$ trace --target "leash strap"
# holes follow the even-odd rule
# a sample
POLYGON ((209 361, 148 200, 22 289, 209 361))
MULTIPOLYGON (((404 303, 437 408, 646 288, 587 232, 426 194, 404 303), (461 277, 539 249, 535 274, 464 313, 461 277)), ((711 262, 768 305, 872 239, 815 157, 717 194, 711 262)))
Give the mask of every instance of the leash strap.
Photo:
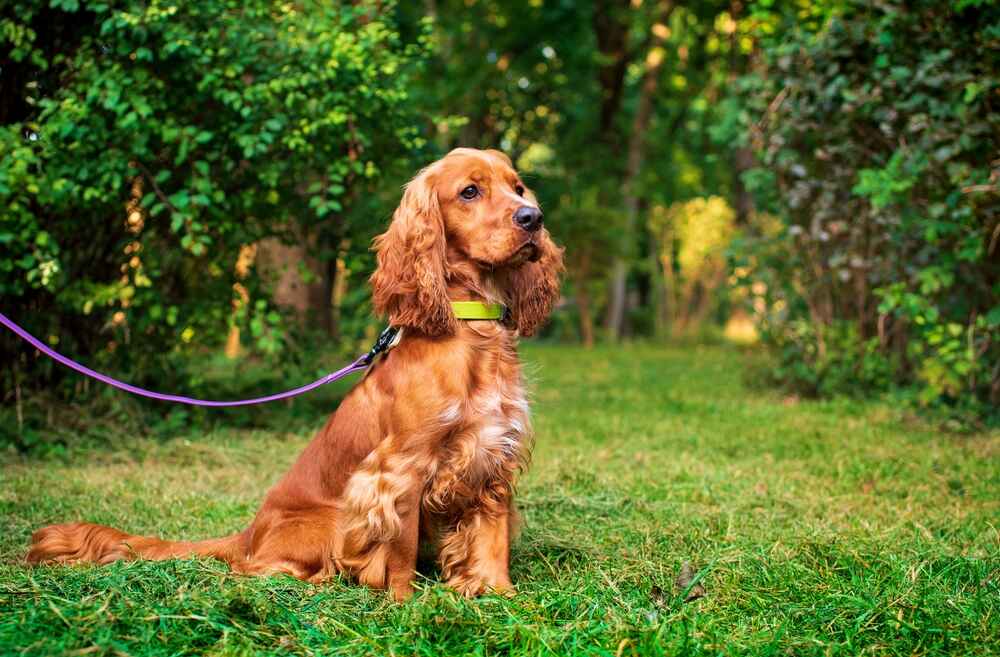
POLYGON ((203 407, 232 407, 258 404, 290 398, 303 394, 356 372, 365 370, 376 356, 390 347, 398 329, 390 327, 383 332, 371 350, 346 366, 306 385, 283 392, 267 396, 241 400, 205 400, 176 395, 166 394, 140 388, 95 371, 55 351, 29 333, 0 312, 0 322, 39 351, 65 366, 108 385, 137 395, 162 401, 174 402, 203 407))
MULTIPOLYGON (((239 400, 206 400, 157 392, 132 385, 91 369, 57 352, 4 315, 0 312, 0 324, 2 324, 42 353, 68 368, 106 384, 133 394, 157 400, 204 407, 233 407, 260 404, 295 397, 340 379, 350 374, 365 370, 374 360, 376 356, 394 347, 402 335, 401 328, 389 326, 382 332, 369 352, 359 357, 348 365, 313 382, 284 392, 261 397, 239 400)), ((470 301, 456 301, 451 303, 456 318, 466 320, 504 320, 509 310, 501 304, 470 301)))

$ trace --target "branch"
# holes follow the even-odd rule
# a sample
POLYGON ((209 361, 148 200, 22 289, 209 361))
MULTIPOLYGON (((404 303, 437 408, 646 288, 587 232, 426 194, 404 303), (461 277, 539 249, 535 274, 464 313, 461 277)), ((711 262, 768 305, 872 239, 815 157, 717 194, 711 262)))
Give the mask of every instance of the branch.
POLYGON ((153 188, 156 195, 172 212, 180 214, 176 207, 172 204, 156 182, 150 171, 148 169, 143 163, 137 160, 133 161, 142 172, 153 188))

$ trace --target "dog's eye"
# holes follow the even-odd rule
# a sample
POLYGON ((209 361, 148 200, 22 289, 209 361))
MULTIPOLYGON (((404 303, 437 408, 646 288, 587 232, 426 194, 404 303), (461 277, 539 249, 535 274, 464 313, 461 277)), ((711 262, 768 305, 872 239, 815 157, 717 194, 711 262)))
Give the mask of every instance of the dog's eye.
POLYGON ((518 184, 515 187, 515 192, 516 192, 518 196, 524 196, 525 189, 522 185, 518 184))
POLYGON ((471 200, 475 198, 479 195, 479 188, 475 185, 470 185, 461 190, 460 195, 463 199, 467 200, 471 200))

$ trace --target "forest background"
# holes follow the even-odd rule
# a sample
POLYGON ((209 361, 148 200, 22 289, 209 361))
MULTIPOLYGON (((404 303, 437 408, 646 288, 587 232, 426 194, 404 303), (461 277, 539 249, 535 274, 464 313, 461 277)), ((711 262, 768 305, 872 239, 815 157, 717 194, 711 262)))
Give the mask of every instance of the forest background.
MULTIPOLYGON (((282 389, 319 377, 369 345, 382 326, 369 307, 370 239, 383 230, 408 176, 457 145, 506 150, 542 201, 548 227, 567 250, 568 268, 563 298, 542 340, 579 343, 730 341, 770 356, 747 377, 801 396, 890 396, 957 431, 1000 423, 1000 6, 988 0, 795 0, 458 1, 329 3, 207 0, 198 3, 19 0, 0 10, 0 283, 3 312, 65 354, 139 385, 192 396, 233 397, 282 389)), ((274 422, 274 411, 234 415, 149 404, 99 389, 29 350, 6 331, 0 338, 0 446, 22 453, 60 452, 78 443, 134 433, 166 435, 218 420, 250 424, 274 422)))

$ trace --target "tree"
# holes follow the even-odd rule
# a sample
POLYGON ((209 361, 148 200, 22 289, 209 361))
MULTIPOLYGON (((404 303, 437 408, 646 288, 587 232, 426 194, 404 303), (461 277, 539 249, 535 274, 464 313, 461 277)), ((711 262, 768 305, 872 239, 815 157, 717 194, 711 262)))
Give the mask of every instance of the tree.
MULTIPOLYGON (((231 321, 241 322, 261 349, 280 352, 289 336, 255 270, 238 282, 253 300, 234 317, 230 304, 239 249, 268 237, 312 243, 319 261, 329 262, 346 239, 362 249, 379 225, 349 221, 349 210, 392 164, 421 147, 409 75, 427 54, 421 27, 402 38, 392 3, 362 1, 353 4, 208 1, 196 3, 124 2, 112 4, 22 0, 3 13, 0 46, 4 85, 0 116, 0 206, 5 208, 0 225, 0 289, 7 311, 38 335, 58 337, 61 350, 120 368, 130 367, 133 379, 176 375, 165 361, 173 354, 222 342, 231 321)), ((55 373, 28 359, 21 364, 36 375, 55 373)), ((25 352, 5 339, 3 360, 25 352)))
POLYGON ((623 248, 613 265, 607 324, 609 334, 617 338, 621 336, 624 322, 625 299, 628 271, 626 256, 634 245, 640 205, 640 192, 637 188, 646 147, 646 133, 651 119, 659 83, 659 73, 666 54, 664 47, 671 33, 667 23, 674 7, 672 3, 661 0, 656 6, 653 24, 650 28, 651 40, 645 60, 637 107, 628 138, 628 146, 626 158, 626 168, 622 184, 625 210, 625 220, 622 233, 623 248))

